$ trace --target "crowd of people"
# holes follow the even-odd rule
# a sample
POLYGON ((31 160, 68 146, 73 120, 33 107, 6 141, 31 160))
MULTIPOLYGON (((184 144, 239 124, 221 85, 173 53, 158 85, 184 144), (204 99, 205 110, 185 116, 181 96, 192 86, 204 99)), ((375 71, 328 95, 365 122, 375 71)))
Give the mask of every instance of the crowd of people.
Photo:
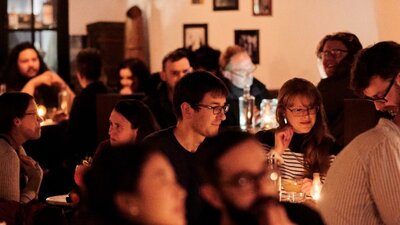
POLYGON ((40 138, 42 117, 38 114, 38 104, 58 108, 58 95, 62 90, 68 94, 68 114, 58 115, 57 120, 67 122, 63 140, 59 144, 67 177, 72 185, 68 187, 75 196, 71 224, 114 224, 177 225, 218 224, 222 225, 359 224, 400 224, 397 207, 400 200, 398 185, 400 178, 400 114, 400 44, 391 41, 377 43, 364 49, 356 35, 344 31, 324 36, 317 47, 316 54, 322 65, 325 78, 316 85, 298 76, 285 82, 279 90, 276 117, 278 127, 253 133, 239 130, 239 98, 247 87, 255 98, 256 106, 253 113, 259 114, 261 100, 274 97, 262 82, 253 76, 256 69, 247 51, 239 46, 230 46, 223 52, 204 46, 193 52, 186 49, 177 49, 167 54, 162 61, 162 72, 151 74, 143 60, 135 58, 126 59, 118 68, 120 79, 118 94, 126 97, 139 93, 145 96, 142 100, 123 99, 117 102, 109 116, 109 138, 98 142, 96 126, 97 95, 111 92, 100 80, 102 72, 102 60, 100 51, 92 48, 83 49, 77 56, 77 79, 82 90, 76 93, 59 75, 48 69, 35 47, 29 43, 21 43, 12 50, 0 78, 8 90, 0 96, 0 201, 10 201, 25 204, 39 198, 41 184, 46 174, 37 161, 28 156, 23 143, 40 138), (346 146, 344 140, 344 100, 350 98, 362 98, 372 101, 382 116, 377 126, 357 137, 346 146), (301 192, 308 196, 312 195, 313 175, 319 174, 322 185, 321 198, 311 205, 279 201, 279 191, 267 163, 272 157, 278 168, 281 179, 301 179, 301 192), (93 157, 89 164, 81 165, 81 159, 93 157))

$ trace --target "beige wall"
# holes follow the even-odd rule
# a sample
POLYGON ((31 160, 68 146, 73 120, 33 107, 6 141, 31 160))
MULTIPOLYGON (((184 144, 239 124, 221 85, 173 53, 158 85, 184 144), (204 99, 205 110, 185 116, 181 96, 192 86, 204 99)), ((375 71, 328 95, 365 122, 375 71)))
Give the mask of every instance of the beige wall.
POLYGON ((191 0, 97 0, 96 8, 89 4, 90 0, 70 0, 70 28, 71 34, 83 32, 81 28, 76 27, 84 27, 86 21, 95 21, 94 15, 98 16, 97 20, 123 21, 125 9, 136 4, 142 8, 147 19, 149 33, 150 55, 150 64, 152 72, 160 70, 162 57, 170 51, 183 45, 183 24, 196 23, 208 23, 208 42, 210 46, 223 50, 234 43, 234 29, 258 29, 260 33, 260 63, 255 75, 271 89, 277 89, 287 80, 297 75, 316 83, 320 80, 316 64, 315 49, 318 42, 325 34, 340 31, 349 31, 355 33, 360 39, 364 46, 372 44, 380 40, 394 39, 400 42, 400 32, 394 23, 400 20, 398 13, 400 9, 400 3, 396 0, 304 0, 300 1, 292 0, 273 0, 273 16, 264 16, 256 17, 252 16, 251 6, 252 0, 239 0, 239 11, 212 11, 212 0, 204 0, 204 4, 191 4, 191 0), (89 8, 103 11, 86 15, 82 18, 73 18, 79 16, 75 12, 82 4, 89 8), (120 13, 116 10, 124 11, 120 13), (76 20, 72 24, 71 20, 76 20))

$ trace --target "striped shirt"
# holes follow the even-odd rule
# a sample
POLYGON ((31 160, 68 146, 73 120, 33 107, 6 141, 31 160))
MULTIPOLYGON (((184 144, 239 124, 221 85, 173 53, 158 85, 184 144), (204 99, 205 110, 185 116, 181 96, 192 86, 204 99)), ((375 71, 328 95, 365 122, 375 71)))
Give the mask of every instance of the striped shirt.
POLYGON ((344 149, 338 156, 327 174, 327 179, 322 191, 320 200, 317 205, 327 223, 331 225, 376 225, 380 224, 395 225, 400 225, 400 129, 397 125, 390 121, 385 119, 381 119, 376 127, 358 136, 348 145, 344 149))

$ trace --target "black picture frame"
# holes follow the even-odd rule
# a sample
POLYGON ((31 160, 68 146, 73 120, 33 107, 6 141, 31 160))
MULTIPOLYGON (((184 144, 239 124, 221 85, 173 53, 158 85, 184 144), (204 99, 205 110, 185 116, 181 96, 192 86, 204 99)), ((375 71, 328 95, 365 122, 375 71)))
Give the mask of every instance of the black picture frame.
POLYGON ((214 11, 231 10, 238 10, 239 8, 239 0, 213 0, 213 9, 214 11))
POLYGON ((238 45, 245 49, 251 58, 253 63, 255 64, 259 64, 260 60, 259 47, 259 30, 235 30, 234 33, 234 41, 235 45, 238 45))
POLYGON ((188 49, 194 51, 201 47, 202 46, 207 46, 208 44, 208 25, 206 24, 184 24, 183 27, 183 47, 188 49))
POLYGON ((272 0, 253 0, 253 15, 256 16, 271 16, 272 14, 272 0))

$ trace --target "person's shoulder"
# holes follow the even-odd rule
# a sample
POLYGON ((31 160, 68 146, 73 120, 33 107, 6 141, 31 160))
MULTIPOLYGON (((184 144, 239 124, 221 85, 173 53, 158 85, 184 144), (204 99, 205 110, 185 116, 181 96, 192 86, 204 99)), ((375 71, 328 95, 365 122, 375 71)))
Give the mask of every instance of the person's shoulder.
POLYGON ((292 203, 286 202, 282 203, 290 220, 296 224, 301 225, 307 225, 311 224, 316 225, 323 225, 325 224, 323 220, 321 215, 314 209, 304 204, 292 203))
POLYGON ((168 141, 171 139, 171 135, 173 135, 173 133, 174 125, 173 127, 169 127, 158 131, 156 131, 150 134, 144 138, 143 142, 149 144, 156 142, 163 141, 168 141))

